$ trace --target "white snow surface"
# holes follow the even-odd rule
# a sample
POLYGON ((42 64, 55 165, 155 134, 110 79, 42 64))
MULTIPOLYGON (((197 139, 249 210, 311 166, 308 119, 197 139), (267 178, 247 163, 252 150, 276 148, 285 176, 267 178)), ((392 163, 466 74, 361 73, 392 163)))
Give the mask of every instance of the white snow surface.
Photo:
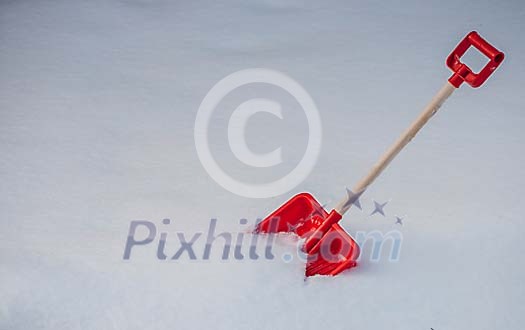
MULTIPOLYGON (((0 304, 0 329, 403 329, 407 330, 522 329, 525 322, 524 219, 523 215, 525 112, 522 89, 525 84, 525 3, 521 1, 275 1, 196 1, 138 0, 104 1, 54 0, 4 0, 0 2, 0 304), (175 262, 156 259, 156 243, 134 248, 130 261, 122 258, 131 220, 149 220, 168 233, 168 252, 177 251, 176 232, 184 232, 188 239, 197 231, 206 232, 210 218, 218 218, 217 230, 239 232, 250 230, 238 220, 246 217, 251 225, 295 193, 308 190, 330 209, 347 187, 357 181, 451 75, 443 61, 459 40, 470 30, 476 30, 508 55, 501 67, 480 90, 462 86, 362 198, 363 211, 351 210, 341 223, 350 233, 398 230, 403 238, 399 262, 362 260, 359 266, 336 277, 303 278, 304 266, 298 258, 286 264, 279 257, 296 249, 290 239, 280 238, 275 249, 276 260, 220 260, 217 250, 210 261, 190 260, 186 254, 175 262), (286 194, 266 199, 247 199, 223 189, 204 171, 195 151, 193 128, 198 106, 213 85, 228 74, 247 68, 270 68, 294 77, 311 95, 320 110, 323 128, 322 152, 313 171, 303 183, 286 194), (370 215, 374 201, 390 201, 385 208, 386 216, 370 215), (404 216, 403 226, 395 224, 395 215, 404 216), (162 225, 163 218, 171 219, 171 225, 162 225)), ((284 138, 304 140, 306 132, 289 123, 261 116, 250 121, 252 145, 266 151, 282 143, 284 138)), ((234 164, 225 138, 212 141, 221 165, 234 164)), ((232 166, 233 175, 246 178, 253 172, 232 166)), ((227 113, 218 116, 216 123, 227 122, 227 113)), ((218 135, 227 133, 225 125, 214 132, 218 135)), ((293 165, 301 153, 288 156, 293 165)), ((197 255, 202 255, 202 245, 195 246, 197 255)))

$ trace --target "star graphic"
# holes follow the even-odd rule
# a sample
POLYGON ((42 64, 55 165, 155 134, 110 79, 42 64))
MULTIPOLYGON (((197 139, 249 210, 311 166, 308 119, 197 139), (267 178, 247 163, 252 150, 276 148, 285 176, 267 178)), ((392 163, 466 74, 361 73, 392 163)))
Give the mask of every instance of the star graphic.
POLYGON ((363 194, 364 190, 357 193, 352 192, 350 189, 346 188, 347 194, 347 199, 343 206, 344 211, 345 210, 351 207, 352 203, 354 205, 361 210, 362 210, 362 208, 359 199, 362 194, 363 194))
POLYGON ((383 209, 386 205, 388 202, 388 201, 384 203, 379 203, 374 200, 374 205, 375 209, 373 211, 370 215, 370 216, 376 214, 374 213, 378 213, 384 216, 385 216, 383 209))
POLYGON ((396 223, 394 224, 398 224, 403 225, 403 221, 402 223, 403 218, 397 216, 395 217, 396 219, 396 223))

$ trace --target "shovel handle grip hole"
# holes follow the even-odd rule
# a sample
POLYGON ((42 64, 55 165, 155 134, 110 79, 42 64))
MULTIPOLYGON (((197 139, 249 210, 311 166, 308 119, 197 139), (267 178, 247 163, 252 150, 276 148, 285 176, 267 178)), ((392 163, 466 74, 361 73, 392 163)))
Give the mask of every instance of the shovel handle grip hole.
POLYGON ((479 35, 476 31, 472 31, 460 42, 447 58, 446 62, 447 66, 455 73, 450 77, 449 81, 454 87, 458 88, 463 82, 467 82, 471 86, 475 88, 481 86, 496 69, 501 64, 504 59, 504 53, 498 50, 479 35), (475 48, 489 59, 488 63, 477 73, 475 73, 465 64, 460 61, 461 58, 471 46, 475 48))

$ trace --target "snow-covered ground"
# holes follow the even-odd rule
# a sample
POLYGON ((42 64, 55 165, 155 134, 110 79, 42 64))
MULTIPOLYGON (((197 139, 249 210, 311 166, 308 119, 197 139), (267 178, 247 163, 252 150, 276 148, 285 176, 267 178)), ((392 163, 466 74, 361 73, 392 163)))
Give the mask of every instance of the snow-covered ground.
MULTIPOLYGON (((128 0, 114 1, 40 0, 0 1, 0 293, 0 329, 320 329, 521 329, 525 320, 524 218, 523 213, 525 104, 522 91, 525 84, 525 3, 521 1, 309 1, 206 1, 128 0), (264 216, 298 191, 310 191, 330 209, 347 187, 356 182, 450 76, 443 60, 465 33, 475 29, 508 55, 501 67, 478 91, 463 85, 362 198, 363 211, 351 210, 341 223, 350 232, 397 231, 403 238, 399 262, 390 262, 385 252, 379 262, 371 262, 366 249, 360 266, 335 278, 311 278, 304 282, 302 261, 283 262, 281 256, 294 253, 293 241, 284 237, 275 244, 276 260, 220 260, 220 250, 213 251, 211 260, 190 260, 186 254, 176 261, 161 261, 156 258, 157 243, 135 247, 129 261, 122 258, 131 220, 148 220, 168 235, 166 250, 170 256, 178 249, 176 232, 183 232, 188 239, 196 232, 206 232, 211 218, 217 218, 217 231, 245 232, 257 217, 264 216), (316 102, 323 124, 322 148, 317 164, 306 180, 287 194, 265 199, 251 199, 235 195, 217 184, 202 167, 195 149, 193 128, 199 105, 212 86, 230 73, 249 68, 267 68, 285 73, 301 84, 316 102), (384 216, 372 213, 373 201, 388 202, 384 216), (403 225, 396 224, 395 215, 403 217, 403 225), (248 225, 239 224, 241 217, 250 220, 248 225)), ((307 132, 298 115, 295 123, 281 120, 262 114, 249 122, 248 142, 254 150, 267 152, 283 144, 284 172, 299 161, 307 132)), ((212 146, 219 163, 240 179, 264 180, 276 173, 264 170, 254 179, 253 169, 240 166, 232 157, 226 137, 228 117, 240 101, 257 96, 257 90, 238 91, 215 117, 212 146)), ((267 95, 282 95, 277 90, 260 88, 267 95)), ((202 255, 203 245, 195 243, 196 254, 202 255)))

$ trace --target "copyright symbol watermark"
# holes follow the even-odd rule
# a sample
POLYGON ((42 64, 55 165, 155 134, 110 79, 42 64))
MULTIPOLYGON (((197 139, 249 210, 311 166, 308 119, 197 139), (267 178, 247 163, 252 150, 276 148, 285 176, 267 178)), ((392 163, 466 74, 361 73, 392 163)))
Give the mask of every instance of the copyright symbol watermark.
MULTIPOLYGON (((214 85, 204 98, 198 110, 195 122, 194 131, 195 146, 199 158, 207 173, 222 187, 238 195, 251 198, 266 198, 276 196, 287 192, 297 186, 309 175, 316 163, 321 147, 322 132, 320 116, 314 101, 304 88, 297 82, 288 76, 280 72, 262 68, 254 68, 235 72, 227 76, 214 85), (295 167, 283 176, 270 182, 260 183, 249 183, 234 178, 223 170, 211 153, 209 139, 209 128, 213 113, 221 101, 229 94, 240 87, 254 83, 271 85, 279 88, 291 95, 300 106, 306 117, 308 128, 308 136, 306 148, 302 157, 295 167)), ((267 153, 257 153, 251 150, 246 142, 245 136, 247 121, 258 113, 267 113, 281 120, 286 116, 286 112, 279 102, 267 98, 257 97, 241 103, 233 112, 229 119, 227 131, 228 143, 231 151, 238 161, 253 168, 270 168, 283 163, 282 151, 281 146, 267 153)))

